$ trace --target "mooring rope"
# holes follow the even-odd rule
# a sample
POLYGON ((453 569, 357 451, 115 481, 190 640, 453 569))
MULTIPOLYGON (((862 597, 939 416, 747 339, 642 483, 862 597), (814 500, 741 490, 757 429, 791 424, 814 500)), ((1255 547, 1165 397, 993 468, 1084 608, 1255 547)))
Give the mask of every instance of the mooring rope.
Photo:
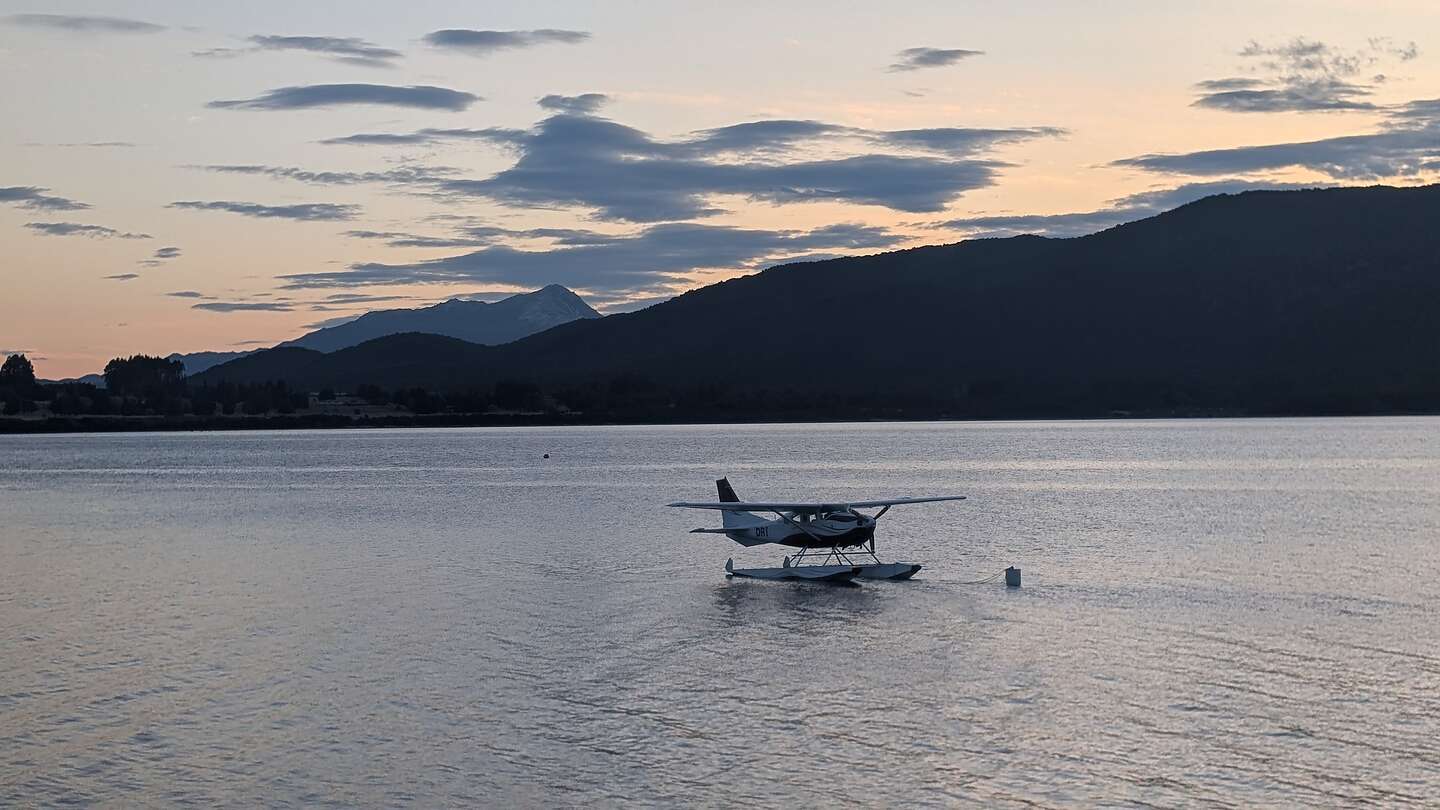
POLYGON ((1004 569, 992 575, 982 579, 971 581, 962 582, 958 584, 971 585, 989 584, 996 581, 1003 577, 1006 573, 1004 569))

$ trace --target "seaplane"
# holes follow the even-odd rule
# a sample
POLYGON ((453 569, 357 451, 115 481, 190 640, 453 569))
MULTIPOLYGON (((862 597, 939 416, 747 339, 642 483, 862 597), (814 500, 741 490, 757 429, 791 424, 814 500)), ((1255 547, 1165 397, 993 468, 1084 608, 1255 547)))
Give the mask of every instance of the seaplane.
POLYGON ((673 502, 670 507, 721 511, 722 528, 693 528, 692 533, 723 534, 744 547, 775 544, 799 549, 795 554, 785 557, 780 568, 734 568, 733 557, 725 563, 726 576, 762 579, 849 582, 854 579, 904 580, 913 577, 923 566, 911 563, 882 563, 875 553, 875 532, 877 521, 896 505, 962 500, 966 496, 909 497, 842 502, 742 502, 726 478, 716 480, 719 502, 673 502), (866 514, 858 509, 880 508, 878 513, 866 514), (774 514, 772 519, 755 512, 774 514))

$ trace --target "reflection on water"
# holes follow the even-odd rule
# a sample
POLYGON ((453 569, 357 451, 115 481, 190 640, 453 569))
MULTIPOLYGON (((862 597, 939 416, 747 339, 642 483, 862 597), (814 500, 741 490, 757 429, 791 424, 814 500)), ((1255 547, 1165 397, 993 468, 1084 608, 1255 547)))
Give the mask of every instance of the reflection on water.
POLYGON ((455 430, 0 437, 0 804, 444 805, 705 804, 1274 805, 1428 804, 1440 785, 1440 547, 1440 419, 1358 419, 455 430), (895 509, 880 526, 879 554, 926 564, 917 580, 846 587, 725 579, 722 564, 777 565, 783 549, 741 549, 721 537, 686 534, 706 519, 659 504, 710 496, 711 480, 725 473, 745 496, 808 499, 963 492, 968 502, 895 509), (965 584, 1012 564, 1024 567, 1026 588, 965 584))
MULTIPOLYGON (((877 585, 867 589, 861 583, 784 583, 785 587, 774 587, 775 583, 731 578, 713 588, 715 603, 721 624, 734 625, 749 624, 760 621, 772 623, 778 629, 793 629, 797 632, 822 628, 831 623, 846 623, 858 615, 865 615, 884 608, 877 585)), ((900 583, 886 583, 885 587, 905 587, 900 583)))

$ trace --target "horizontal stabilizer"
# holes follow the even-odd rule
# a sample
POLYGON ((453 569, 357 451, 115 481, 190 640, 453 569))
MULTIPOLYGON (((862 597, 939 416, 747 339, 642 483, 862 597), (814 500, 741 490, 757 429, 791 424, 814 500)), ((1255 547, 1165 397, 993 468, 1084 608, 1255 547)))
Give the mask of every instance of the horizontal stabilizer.
POLYGON ((716 528, 697 528, 690 530, 690 533, 708 533, 725 534, 736 529, 716 528))

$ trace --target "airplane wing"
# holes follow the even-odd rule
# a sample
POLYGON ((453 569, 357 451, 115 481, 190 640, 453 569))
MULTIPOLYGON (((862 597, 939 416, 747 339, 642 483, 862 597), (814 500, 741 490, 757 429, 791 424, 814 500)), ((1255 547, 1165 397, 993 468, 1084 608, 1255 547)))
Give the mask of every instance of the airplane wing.
POLYGON ((937 496, 933 497, 914 497, 861 501, 852 501, 846 505, 857 508, 865 508, 881 506, 890 506, 907 504, 945 501, 964 500, 967 496, 937 496))
POLYGON ((840 504, 796 503, 766 502, 675 502, 666 505, 672 507, 716 510, 721 511, 781 511, 814 512, 842 508, 840 504))
POLYGON ((940 496, 936 497, 900 498, 861 501, 818 503, 819 502, 675 502, 666 505, 672 507, 716 510, 723 511, 758 511, 816 513, 843 509, 847 507, 858 508, 956 500, 963 500, 966 496, 940 496))

